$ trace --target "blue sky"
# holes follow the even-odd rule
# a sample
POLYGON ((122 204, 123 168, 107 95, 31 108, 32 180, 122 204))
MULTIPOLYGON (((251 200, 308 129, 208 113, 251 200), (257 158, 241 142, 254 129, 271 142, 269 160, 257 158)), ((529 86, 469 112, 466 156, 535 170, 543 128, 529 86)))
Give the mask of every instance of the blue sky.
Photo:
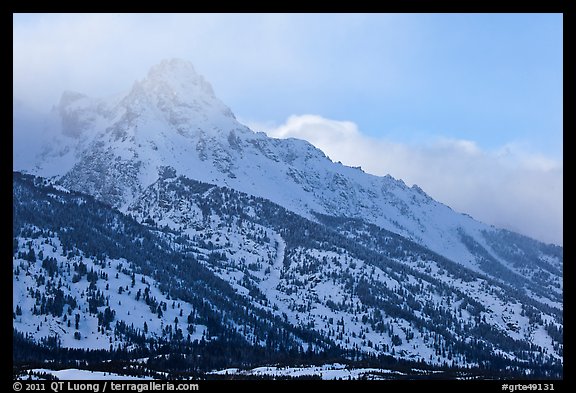
POLYGON ((419 185, 432 196, 479 219, 558 243, 562 242, 563 55, 562 14, 188 14, 180 15, 96 14, 52 15, 14 15, 14 97, 44 111, 57 102, 63 89, 77 90, 92 96, 105 96, 128 89, 134 80, 143 78, 150 67, 165 58, 178 57, 190 60, 239 119, 254 128, 278 137, 299 136, 316 144, 334 160, 361 166, 375 174, 389 174, 419 185), (454 173, 453 166, 465 167, 474 179, 465 178, 467 173, 454 173), (484 201, 499 193, 506 202, 484 201), (472 196, 481 189, 488 190, 481 200, 472 196), (357 154, 361 145, 367 154, 357 154), (509 184, 522 183, 512 190, 509 184), (532 215, 531 221, 521 216, 532 215))

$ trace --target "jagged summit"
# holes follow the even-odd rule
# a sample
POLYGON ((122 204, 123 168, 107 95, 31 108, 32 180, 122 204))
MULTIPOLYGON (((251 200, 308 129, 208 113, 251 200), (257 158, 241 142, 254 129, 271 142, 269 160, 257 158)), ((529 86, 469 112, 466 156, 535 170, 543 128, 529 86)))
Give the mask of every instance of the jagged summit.
POLYGON ((211 85, 200 75, 196 71, 194 67, 190 62, 180 59, 176 59, 164 60, 151 68, 147 76, 146 81, 153 83, 161 83, 168 84, 170 88, 177 90, 181 88, 189 92, 196 93, 200 95, 207 95, 215 98, 214 92, 211 85))
MULTIPOLYGON (((53 137, 42 150, 29 171, 40 175, 59 178, 64 185, 77 190, 87 190, 106 202, 116 206, 126 205, 145 187, 152 183, 158 176, 158 169, 164 166, 174 167, 181 173, 189 173, 191 168, 199 168, 195 161, 204 161, 213 156, 219 166, 223 166, 221 158, 230 161, 225 147, 218 147, 231 143, 237 148, 235 136, 243 134, 254 134, 249 129, 237 122, 231 110, 215 96, 211 85, 196 72, 192 64, 183 60, 173 59, 164 61, 152 67, 145 78, 135 82, 130 90, 123 94, 100 99, 91 98, 81 93, 66 91, 53 111, 47 128, 53 137), (210 149, 214 149, 217 153, 211 154, 210 149)), ((203 174, 210 172, 206 170, 199 171, 203 174)))
POLYGON ((195 123, 200 122, 206 128, 217 128, 232 125, 225 120, 235 120, 232 111, 215 96, 212 86, 200 75, 196 72, 192 64, 186 61, 178 59, 165 60, 151 68, 146 78, 135 83, 131 91, 122 103, 129 109, 136 109, 137 105, 148 104, 163 112, 169 122, 180 127, 185 127, 185 123, 195 123), (211 121, 215 124, 207 124, 211 121))

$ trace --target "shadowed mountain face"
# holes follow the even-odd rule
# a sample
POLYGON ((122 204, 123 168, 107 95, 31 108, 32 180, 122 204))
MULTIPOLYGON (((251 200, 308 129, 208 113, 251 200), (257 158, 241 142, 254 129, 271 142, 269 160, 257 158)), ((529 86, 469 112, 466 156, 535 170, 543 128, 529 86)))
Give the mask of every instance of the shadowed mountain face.
MULTIPOLYGON (((485 225, 430 198, 419 186, 410 187, 390 176, 378 177, 332 162, 320 151, 305 141, 272 139, 241 125, 189 62, 169 59, 152 68, 144 80, 137 81, 127 93, 105 99, 93 99, 78 93, 65 93, 44 124, 53 136, 30 166, 21 169, 50 179, 44 180, 14 173, 14 233, 15 303, 22 306, 13 326, 38 341, 55 333, 65 347, 83 347, 82 337, 94 334, 102 340, 90 340, 90 346, 111 350, 126 344, 187 340, 213 344, 225 337, 254 351, 254 359, 268 359, 253 348, 292 348, 295 359, 302 352, 347 351, 374 357, 385 355, 437 365, 523 364, 557 366, 562 364, 562 248, 485 225), (29 291, 30 287, 44 288, 44 299, 29 291), (75 327, 75 312, 85 324, 75 327)), ((21 125, 15 117, 15 133, 21 125)))

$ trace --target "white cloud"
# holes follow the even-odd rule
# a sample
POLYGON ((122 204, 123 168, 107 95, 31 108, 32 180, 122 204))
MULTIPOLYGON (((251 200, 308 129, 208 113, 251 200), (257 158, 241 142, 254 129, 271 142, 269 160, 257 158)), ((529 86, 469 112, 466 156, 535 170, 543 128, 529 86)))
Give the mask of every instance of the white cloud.
MULTIPOLYGON (((304 44, 309 42, 311 31, 322 31, 323 43, 332 41, 331 33, 321 27, 332 20, 328 16, 320 20, 287 14, 46 14, 29 16, 15 14, 13 29, 13 80, 14 96, 43 109, 56 103, 63 89, 77 90, 92 96, 105 96, 129 88, 136 79, 144 77, 150 67, 165 58, 178 57, 192 61, 199 72, 215 85, 221 83, 227 91, 236 92, 237 96, 246 97, 247 85, 266 86, 278 82, 278 74, 293 80, 317 78, 325 74, 325 64, 316 64, 317 59, 309 55, 310 48, 304 44)), ((347 17, 344 21, 355 20, 347 17)))
POLYGON ((472 141, 438 138, 417 144, 399 143, 382 138, 376 139, 364 135, 353 122, 333 120, 314 115, 291 116, 283 125, 268 128, 266 132, 271 136, 281 138, 293 137, 307 140, 322 150, 333 160, 352 166, 360 166, 368 172, 378 175, 389 174, 410 184, 417 184, 433 197, 458 211, 465 212, 484 222, 516 231, 546 242, 563 244, 563 170, 562 163, 541 155, 528 153, 516 144, 509 144, 494 151, 483 150, 472 141))
MULTIPOLYGON (((199 72, 214 86, 216 94, 237 113, 245 111, 246 115, 263 110, 281 113, 270 117, 283 119, 295 102, 299 107, 329 105, 332 100, 322 100, 327 87, 336 89, 331 95, 355 94, 369 86, 382 92, 402 91, 397 80, 403 80, 389 56, 382 60, 383 55, 369 60, 368 54, 381 54, 399 47, 414 47, 402 44, 397 36, 390 38, 401 26, 402 15, 324 14, 41 14, 35 15, 15 14, 13 22, 13 96, 40 110, 46 110, 58 101, 63 90, 75 90, 93 97, 107 96, 129 89, 134 81, 145 76, 149 68, 163 59, 177 57, 191 61, 199 72), (363 35, 368 28, 372 37, 382 35, 377 52, 373 50, 363 35), (391 33, 374 35, 370 25, 391 33), (280 92, 271 101, 269 92, 280 92), (343 68, 352 78, 341 75, 343 68)), ((394 54, 394 60, 403 58, 402 53, 394 54)))

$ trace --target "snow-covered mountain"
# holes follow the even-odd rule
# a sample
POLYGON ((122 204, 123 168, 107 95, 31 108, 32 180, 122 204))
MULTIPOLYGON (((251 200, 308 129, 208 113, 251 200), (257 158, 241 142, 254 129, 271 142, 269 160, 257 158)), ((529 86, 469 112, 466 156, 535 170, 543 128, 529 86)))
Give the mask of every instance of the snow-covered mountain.
MULTIPOLYGON (((562 364, 563 249, 486 225, 435 201, 417 186, 410 187, 390 176, 380 177, 333 162, 311 144, 297 139, 274 139, 241 125, 190 63, 177 59, 161 62, 127 92, 103 100, 67 91, 42 124, 48 142, 34 160, 15 160, 15 169, 41 176, 49 181, 15 174, 15 244, 14 248, 15 306, 15 329, 36 340, 57 335, 64 347, 88 346, 119 351, 128 343, 149 342, 152 346, 174 337, 180 327, 173 320, 192 315, 177 337, 207 342, 213 337, 235 341, 241 335, 249 346, 273 346, 315 352, 335 348, 374 357, 386 355, 439 365, 477 366, 486 362, 506 361, 509 367, 537 363, 562 364), (72 219, 85 210, 93 223, 91 241, 82 237, 85 225, 72 219), (184 286, 204 294, 204 301, 185 291, 184 286), (70 221, 50 219, 56 209, 70 221), (112 321, 122 321, 117 334, 110 331, 112 321), (83 323, 69 322, 76 312, 83 323), (166 277, 161 270, 171 271, 176 277, 166 277), (36 294, 35 286, 50 296, 36 294), (217 283, 208 289, 202 282, 217 283), (164 306, 173 302, 172 312, 164 306)), ((39 124, 20 122, 21 114, 14 111, 14 133, 39 124)))
POLYGON ((463 235, 472 237, 483 247, 490 249, 481 232, 498 233, 495 229, 474 220, 468 215, 458 213, 431 198, 417 186, 407 187, 404 183, 389 176, 379 177, 331 161, 319 150, 305 141, 293 139, 276 139, 252 131, 238 122, 230 110, 215 96, 211 87, 189 62, 175 59, 162 62, 151 69, 146 78, 135 83, 128 93, 105 99, 92 99, 78 93, 65 92, 54 111, 49 126, 54 129, 46 134, 57 135, 32 167, 14 168, 50 178, 57 178, 61 184, 71 189, 86 192, 124 211, 136 200, 143 190, 157 180, 159 171, 164 167, 173 167, 178 175, 221 186, 227 186, 252 195, 263 197, 305 217, 313 218, 313 212, 359 218, 409 238, 447 257, 474 269, 480 268, 474 256, 462 240, 463 235))

